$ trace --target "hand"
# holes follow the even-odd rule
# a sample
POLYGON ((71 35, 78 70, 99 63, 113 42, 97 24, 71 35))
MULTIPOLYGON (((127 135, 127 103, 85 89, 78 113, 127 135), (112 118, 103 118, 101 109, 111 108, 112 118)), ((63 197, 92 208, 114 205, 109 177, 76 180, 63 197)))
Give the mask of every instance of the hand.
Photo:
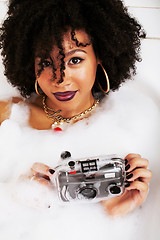
POLYGON ((53 184, 50 180, 50 177, 54 174, 54 170, 49 168, 50 167, 41 163, 34 163, 28 174, 22 175, 19 178, 14 191, 14 198, 17 202, 36 208, 48 208, 53 207, 53 200, 55 197, 55 193, 53 190, 53 184))
POLYGON ((21 176, 21 180, 26 178, 32 180, 30 181, 35 181, 50 188, 51 186, 50 178, 54 173, 55 171, 48 166, 44 164, 40 163, 34 163, 32 166, 31 171, 30 169, 30 174, 28 175, 23 175, 21 176))
POLYGON ((132 211, 138 206, 143 203, 146 198, 148 190, 148 184, 152 176, 152 172, 151 171, 147 169, 149 163, 147 159, 141 158, 142 157, 138 154, 129 154, 125 157, 126 167, 126 182, 125 191, 122 195, 108 200, 102 201, 102 204, 105 209, 109 215, 114 216, 121 216, 127 214, 132 211))

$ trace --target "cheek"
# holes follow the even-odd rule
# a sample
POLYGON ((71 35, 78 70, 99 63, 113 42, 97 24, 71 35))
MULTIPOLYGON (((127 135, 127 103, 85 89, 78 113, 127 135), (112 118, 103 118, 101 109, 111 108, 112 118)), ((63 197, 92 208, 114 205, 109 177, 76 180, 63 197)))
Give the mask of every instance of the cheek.
POLYGON ((80 75, 81 73, 81 78, 83 82, 84 80, 85 84, 86 85, 83 85, 91 89, 93 86, 95 81, 96 73, 96 68, 97 68, 96 64, 90 63, 92 64, 88 64, 86 68, 85 67, 83 71, 81 71, 80 75))
POLYGON ((82 67, 78 69, 73 72, 72 73, 72 77, 71 75, 72 80, 75 80, 73 81, 80 85, 80 87, 86 88, 90 88, 90 89, 92 88, 95 81, 96 73, 96 71, 97 65, 92 63, 93 64, 88 64, 86 65, 88 66, 82 67))
POLYGON ((86 88, 87 90, 89 86, 89 82, 91 82, 87 80, 89 80, 88 77, 88 72, 87 70, 82 68, 83 69, 78 69, 78 70, 73 73, 75 74, 72 74, 72 78, 71 76, 73 82, 77 85, 78 88, 82 90, 83 88, 83 92, 86 88))
POLYGON ((45 85, 49 85, 52 80, 53 82, 53 74, 51 70, 45 70, 41 72, 40 76, 36 77, 36 79, 37 79, 40 86, 40 87, 44 87, 45 85))

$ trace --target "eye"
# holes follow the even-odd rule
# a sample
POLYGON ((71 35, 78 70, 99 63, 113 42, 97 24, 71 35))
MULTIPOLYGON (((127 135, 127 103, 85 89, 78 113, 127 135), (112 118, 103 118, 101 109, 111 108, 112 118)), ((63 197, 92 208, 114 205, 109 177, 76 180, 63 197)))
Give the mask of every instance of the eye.
POLYGON ((50 61, 46 60, 44 60, 41 64, 44 68, 47 67, 51 66, 52 64, 50 61))
POLYGON ((81 63, 84 59, 83 59, 79 57, 74 57, 70 59, 68 63, 71 65, 73 65, 81 63))
POLYGON ((52 64, 52 62, 48 60, 44 60, 40 59, 42 60, 37 64, 41 67, 42 70, 47 67, 50 67, 52 64))

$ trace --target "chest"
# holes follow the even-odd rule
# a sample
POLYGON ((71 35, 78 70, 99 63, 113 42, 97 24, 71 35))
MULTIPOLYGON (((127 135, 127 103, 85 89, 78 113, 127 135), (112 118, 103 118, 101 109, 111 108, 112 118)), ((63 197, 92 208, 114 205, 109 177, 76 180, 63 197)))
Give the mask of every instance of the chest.
POLYGON ((29 124, 32 128, 40 130, 46 130, 50 129, 53 122, 52 120, 48 118, 42 108, 41 108, 37 106, 31 105, 29 106, 30 110, 30 113, 28 121, 29 124))

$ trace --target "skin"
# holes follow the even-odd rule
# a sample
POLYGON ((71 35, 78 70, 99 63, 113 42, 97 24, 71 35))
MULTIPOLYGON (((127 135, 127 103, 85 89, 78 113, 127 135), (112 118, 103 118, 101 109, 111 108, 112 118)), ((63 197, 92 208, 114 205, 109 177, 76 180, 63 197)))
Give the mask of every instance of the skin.
MULTIPOLYGON (((56 111, 60 109, 62 117, 71 117, 83 111, 88 108, 93 104, 94 100, 91 90, 93 86, 95 79, 97 66, 100 62, 95 55, 92 45, 84 47, 77 47, 75 43, 71 39, 68 31, 64 36, 63 41, 63 45, 66 56, 65 60, 65 76, 62 83, 58 83, 60 76, 59 65, 60 67, 60 61, 58 58, 58 54, 59 50, 54 45, 50 58, 46 59, 44 63, 44 69, 39 77, 38 74, 40 58, 35 57, 35 73, 39 86, 46 95, 46 102, 48 107, 52 108, 56 111), (67 91, 77 91, 73 99, 66 101, 58 101, 52 93, 59 92, 64 92, 67 91), (56 71, 57 79, 53 79, 51 60, 53 59, 57 70, 56 71)), ((121 216, 127 214, 132 211, 144 201, 147 195, 148 189, 148 184, 152 176, 152 172, 147 169, 148 165, 148 160, 143 158, 138 154, 128 154, 125 158, 127 161, 126 168, 127 166, 127 173, 129 186, 125 188, 125 192, 120 196, 108 200, 102 201, 102 205, 107 213, 112 216, 121 216)), ((44 112, 42 102, 42 97, 38 97, 33 101, 28 103, 30 110, 30 114, 29 123, 31 127, 38 129, 49 129, 53 121, 47 118, 46 114, 44 112)), ((34 163, 30 171, 30 175, 21 176, 21 180, 28 178, 37 182, 49 188, 52 188, 50 178, 53 175, 49 172, 50 167, 41 163, 34 163)), ((90 40, 84 31, 76 31, 76 36, 79 41, 87 44, 90 40)), ((6 117, 5 118, 9 116, 9 108, 7 103, 0 103, 0 114, 6 117)), ((14 99, 11 101, 16 103, 22 100, 19 99, 14 99)))
MULTIPOLYGON (((51 59, 50 58, 46 59, 44 71, 41 73, 40 77, 37 77, 38 83, 40 87, 43 91, 47 97, 46 102, 48 106, 56 111, 60 109, 62 117, 71 117, 77 114, 82 112, 91 106, 94 102, 94 98, 91 92, 95 79, 97 66, 98 62, 95 55, 92 45, 84 47, 77 47, 75 43, 71 39, 69 30, 64 36, 63 43, 64 51, 66 56, 64 60, 65 62, 65 75, 63 79, 64 81, 59 84, 58 81, 60 78, 60 72, 59 67, 61 62, 58 58, 59 50, 55 45, 50 55, 51 59), (61 101, 57 100, 53 93, 60 92, 64 92, 67 91, 77 91, 73 99, 69 101, 61 101), (55 80, 52 73, 52 59, 54 63, 57 70, 56 71, 57 79, 55 80)), ((77 31, 76 36, 79 42, 84 42, 88 43, 90 40, 87 34, 83 31, 77 31)), ((35 60, 35 68, 36 76, 39 69, 40 58, 37 57, 35 60)))
MULTIPOLYGON (((70 31, 68 31, 64 36, 63 42, 63 46, 64 50, 66 56, 64 60, 65 62, 65 66, 63 82, 59 84, 58 81, 60 78, 60 59, 58 58, 59 50, 57 46, 53 46, 53 49, 50 54, 50 58, 46 59, 43 63, 44 69, 39 77, 38 72, 40 68, 39 64, 41 59, 38 57, 35 58, 35 73, 38 84, 46 96, 46 102, 47 106, 55 110, 61 110, 61 115, 66 118, 74 116, 82 112, 92 106, 94 102, 94 98, 91 91, 95 80, 96 74, 97 66, 100 62, 96 57, 92 45, 89 45, 85 47, 77 47, 74 41, 71 40, 70 31), (69 101, 61 101, 57 100, 53 93, 60 92, 65 92, 68 91, 77 91, 73 99, 69 101), (52 61, 54 62, 56 69, 56 73, 57 79, 54 79, 52 71, 52 61)), ((34 128, 41 130, 42 129, 50 129, 53 122, 54 121, 48 118, 43 110, 42 97, 38 96, 32 102, 31 100, 27 102, 30 108, 29 125, 34 128)), ((83 31, 76 31, 76 36, 79 42, 88 43, 90 42, 88 35, 83 31)), ((22 99, 16 99, 16 102, 22 101, 22 99)), ((2 111, 4 113, 4 106, 2 111)), ((0 106, 5 104, 0 104, 0 106)), ((1 122, 4 120, 3 118, 1 122)))

